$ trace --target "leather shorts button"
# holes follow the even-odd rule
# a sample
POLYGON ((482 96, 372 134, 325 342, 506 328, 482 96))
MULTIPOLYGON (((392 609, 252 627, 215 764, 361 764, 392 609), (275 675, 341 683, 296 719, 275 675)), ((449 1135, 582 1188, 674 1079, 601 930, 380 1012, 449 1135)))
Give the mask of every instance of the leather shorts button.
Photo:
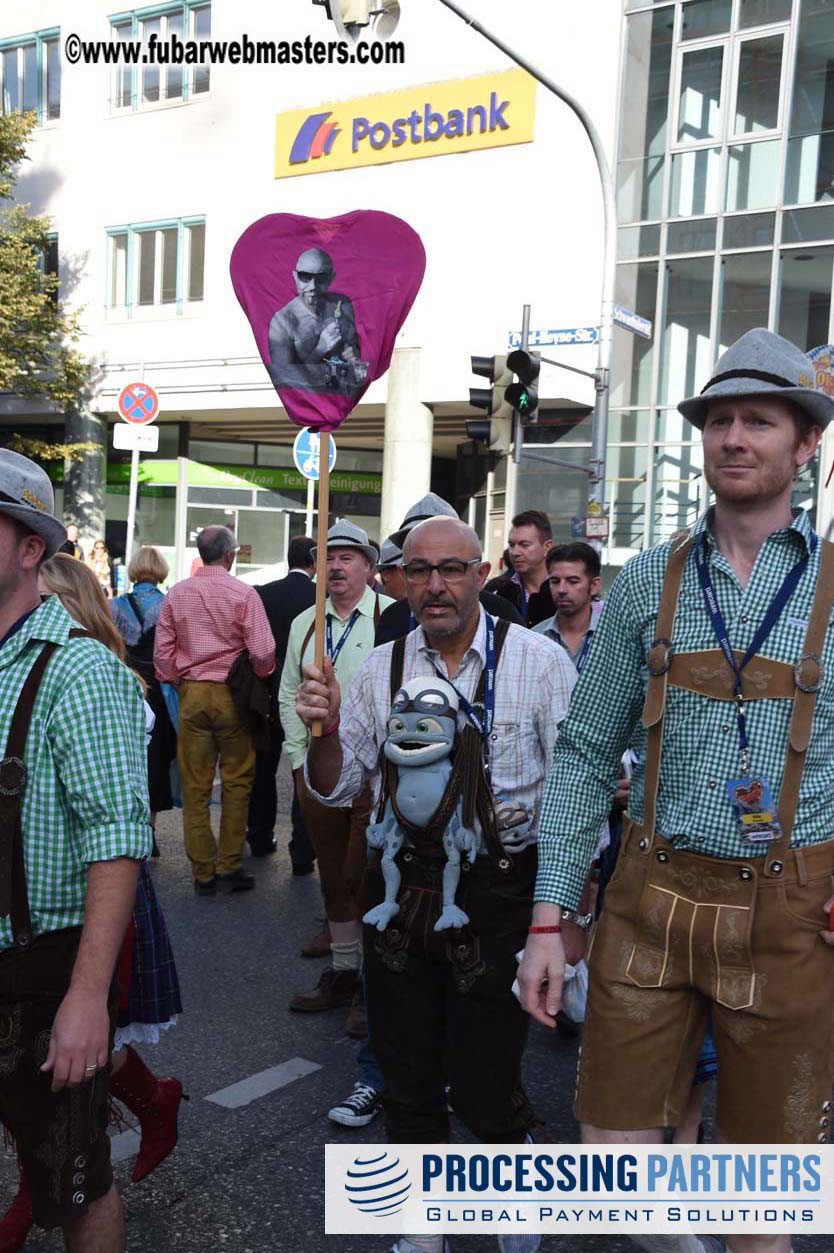
POLYGON ((782 873, 783 868, 783 863, 779 861, 772 861, 770 868, 772 873, 777 875, 782 873))
POLYGON ((822 1103, 822 1109, 823 1113, 830 1113, 832 1107, 832 1103, 829 1099, 822 1103))
POLYGON ((819 1126, 822 1128, 827 1128, 829 1124, 829 1119, 826 1117, 824 1117, 819 1120, 819 1126))
POLYGON ((658 862, 665 863, 669 861, 669 855, 666 851, 661 851, 657 853, 657 858, 658 862))
POLYGON ((750 881, 753 877, 753 873, 751 869, 747 867, 742 867, 739 871, 739 878, 744 881, 750 881))
POLYGON ((407 852, 403 854, 403 860, 406 862, 411 862, 412 858, 412 853, 407 852))
POLYGON ((638 848, 644 852, 648 847, 648 840, 646 837, 642 837, 638 844, 638 848))
POLYGON ((825 1132, 821 1132, 817 1138, 817 1143, 828 1143, 828 1134, 825 1132))

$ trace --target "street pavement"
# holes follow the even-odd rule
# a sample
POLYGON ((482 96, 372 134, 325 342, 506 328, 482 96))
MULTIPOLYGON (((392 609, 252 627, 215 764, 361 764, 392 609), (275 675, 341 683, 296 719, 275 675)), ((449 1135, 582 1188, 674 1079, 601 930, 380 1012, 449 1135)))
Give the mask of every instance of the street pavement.
MULTIPOLYGON (((152 865, 155 884, 168 920, 182 987, 184 1011, 179 1023, 143 1055, 157 1075, 179 1075, 191 1099, 181 1107, 179 1146, 143 1183, 131 1185, 132 1156, 118 1163, 115 1173, 125 1202, 130 1253, 193 1253, 219 1250, 228 1253, 381 1253, 390 1249, 393 1239, 376 1233, 358 1237, 324 1235, 324 1144, 382 1142, 384 1135, 381 1118, 362 1130, 339 1129, 327 1120, 327 1111, 350 1091, 354 1081, 356 1044, 344 1035, 345 1010, 313 1015, 290 1014, 285 1005, 293 992, 314 985, 325 963, 301 958, 299 949, 320 927, 322 908, 316 875, 293 879, 286 851, 289 775, 282 761, 277 855, 245 863, 258 879, 255 891, 230 897, 196 898, 182 847, 180 811, 161 815, 157 828, 162 857, 152 865), (205 1099, 229 1087, 293 1060, 304 1059, 278 1072, 284 1084, 258 1096, 259 1082, 247 1084, 242 1095, 250 1101, 233 1108, 205 1099)), ((525 1059, 524 1084, 554 1142, 576 1142, 577 1128, 571 1113, 577 1042, 534 1025, 525 1059)), ((635 1246, 624 1238, 570 1235, 544 1238, 541 1253, 633 1253, 635 1246)), ((58 1235, 34 1231, 25 1246, 29 1253, 52 1253, 64 1247, 58 1235)), ((496 1253, 494 1237, 453 1238, 453 1250, 496 1253)), ((11 1196, 16 1174, 10 1153, 0 1160, 0 1196, 11 1196)), ((830 1237, 794 1239, 795 1253, 822 1253, 830 1247, 830 1237)), ((135 1135, 114 1130, 116 1156, 135 1152, 135 1135)), ((464 1128, 456 1126, 453 1137, 466 1140, 464 1128)))

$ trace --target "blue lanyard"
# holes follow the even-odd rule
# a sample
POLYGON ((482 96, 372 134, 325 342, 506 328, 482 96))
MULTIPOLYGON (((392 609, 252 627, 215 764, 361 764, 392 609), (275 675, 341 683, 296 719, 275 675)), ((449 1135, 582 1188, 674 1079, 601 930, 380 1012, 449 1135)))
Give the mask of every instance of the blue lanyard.
POLYGON ((589 630, 586 634, 581 650, 574 664, 577 674, 581 674, 582 669, 587 659, 593 637, 593 633, 589 630))
POLYGON ((357 607, 353 612, 335 648, 333 647, 332 628, 332 614, 327 614, 326 635, 327 654, 332 659, 334 666, 341 650, 360 615, 360 611, 357 607))
POLYGON ((777 623, 786 604, 795 590, 817 545, 817 535, 812 533, 809 552, 791 568, 775 596, 740 663, 736 662, 724 620, 718 605, 709 569, 706 531, 703 531, 695 550, 697 570, 706 608, 715 634, 722 652, 735 677, 735 694, 742 773, 745 777, 749 775, 749 749, 746 731, 746 719, 742 686, 742 672, 747 664, 760 649, 777 623))
POLYGON ((484 673, 485 683, 484 687, 483 718, 451 680, 446 679, 435 666, 438 676, 450 684, 458 696, 461 710, 474 726, 482 739, 485 764, 488 768, 490 738, 494 724, 495 706, 495 676, 496 664, 495 641, 495 622, 489 615, 485 615, 486 631, 486 655, 484 673))

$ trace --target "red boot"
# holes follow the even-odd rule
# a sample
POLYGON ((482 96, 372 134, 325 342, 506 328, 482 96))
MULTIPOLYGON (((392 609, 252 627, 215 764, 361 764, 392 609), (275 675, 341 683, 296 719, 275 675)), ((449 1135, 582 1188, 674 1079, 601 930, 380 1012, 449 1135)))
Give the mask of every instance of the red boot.
POLYGON ((137 1182, 144 1178, 170 1154, 176 1145, 178 1109, 183 1096, 181 1081, 175 1078, 157 1079, 131 1047, 127 1046, 127 1060, 117 1073, 111 1075, 110 1088, 111 1094, 124 1104, 140 1121, 141 1137, 139 1152, 132 1175, 132 1181, 137 1182))
POLYGON ((32 1205, 19 1157, 18 1156, 19 1176, 18 1191, 10 1207, 0 1219, 0 1253, 13 1253, 22 1248, 33 1223, 32 1205))

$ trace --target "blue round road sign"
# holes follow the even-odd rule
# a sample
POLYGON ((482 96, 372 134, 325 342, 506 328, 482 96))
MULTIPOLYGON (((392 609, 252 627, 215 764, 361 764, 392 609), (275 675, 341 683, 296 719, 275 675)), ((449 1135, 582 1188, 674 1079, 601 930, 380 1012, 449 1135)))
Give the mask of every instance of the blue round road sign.
POLYGON ((154 389, 148 385, 142 382, 129 384, 123 388, 119 395, 118 406, 120 417, 131 424, 140 425, 152 422, 156 417, 159 411, 159 398, 154 389))
MULTIPOLYGON (((305 428, 296 435, 293 447, 293 456, 296 467, 303 476, 309 479, 318 480, 320 476, 320 438, 318 433, 305 428)), ((329 470, 332 474, 336 461, 336 446, 332 433, 329 440, 329 470)))

